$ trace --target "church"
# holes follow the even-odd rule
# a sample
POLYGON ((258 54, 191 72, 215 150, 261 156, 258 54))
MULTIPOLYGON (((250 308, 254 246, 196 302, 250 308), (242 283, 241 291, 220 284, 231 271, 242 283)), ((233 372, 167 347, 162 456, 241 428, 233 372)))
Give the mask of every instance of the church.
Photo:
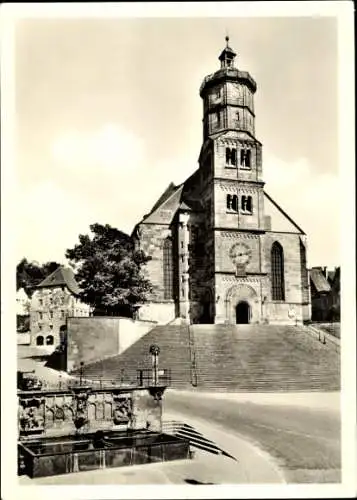
POLYGON ((235 62, 236 56, 226 36, 226 46, 219 57, 220 69, 204 78, 199 92, 203 102, 203 140, 198 160, 198 169, 181 185, 170 184, 151 209, 135 227, 132 234, 137 247, 143 250, 151 259, 146 266, 145 272, 153 285, 153 291, 148 300, 138 311, 138 319, 155 321, 162 325, 179 319, 190 324, 204 323, 219 324, 299 324, 311 318, 311 304, 307 263, 307 235, 265 190, 262 161, 262 143, 255 137, 255 120, 254 95, 257 89, 256 82, 248 72, 238 69, 235 62))

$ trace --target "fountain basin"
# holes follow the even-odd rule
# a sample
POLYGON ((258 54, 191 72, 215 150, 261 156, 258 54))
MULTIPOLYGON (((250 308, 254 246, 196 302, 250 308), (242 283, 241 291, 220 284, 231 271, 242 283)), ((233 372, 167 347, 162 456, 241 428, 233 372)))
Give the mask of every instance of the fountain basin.
POLYGON ((190 458, 189 441, 184 439, 162 433, 140 430, 142 431, 108 431, 103 434, 102 439, 97 439, 95 433, 91 433, 73 436, 51 437, 44 437, 24 440, 18 442, 19 462, 19 474, 25 474, 32 478, 92 470, 159 462, 190 458))

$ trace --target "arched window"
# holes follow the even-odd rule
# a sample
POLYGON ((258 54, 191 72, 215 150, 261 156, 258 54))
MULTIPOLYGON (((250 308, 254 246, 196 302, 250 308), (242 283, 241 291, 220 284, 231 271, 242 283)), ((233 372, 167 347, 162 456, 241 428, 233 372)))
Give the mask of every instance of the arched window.
POLYGON ((44 345, 44 337, 41 335, 37 337, 36 340, 36 345, 40 346, 44 345))
POLYGON ((226 148, 226 164, 229 165, 236 166, 237 162, 237 152, 236 148, 226 148))
POLYGON ((169 300, 173 299, 173 253, 172 240, 169 236, 164 242, 163 251, 163 260, 164 294, 164 298, 169 300))
POLYGON ((247 196, 243 195, 241 199, 241 206, 242 212, 248 213, 251 214, 253 210, 252 207, 252 196, 247 196))
POLYGON ((271 253, 271 268, 272 290, 272 300, 281 301, 285 300, 284 272, 284 261, 283 248, 278 242, 274 242, 272 246, 271 253))
POLYGON ((302 294, 302 298, 303 302, 308 303, 309 301, 309 283, 307 267, 306 249, 300 238, 300 258, 301 272, 302 294))
POLYGON ((228 210, 229 210, 237 212, 238 210, 238 199, 237 195, 232 195, 228 194, 226 200, 227 211, 228 210))
POLYGON ((46 338, 46 345, 53 345, 54 343, 54 337, 52 335, 48 335, 46 338))

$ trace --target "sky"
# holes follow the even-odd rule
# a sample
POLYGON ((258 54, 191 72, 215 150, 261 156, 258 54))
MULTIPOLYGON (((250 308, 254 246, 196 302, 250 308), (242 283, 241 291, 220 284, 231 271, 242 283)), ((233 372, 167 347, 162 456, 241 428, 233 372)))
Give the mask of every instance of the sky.
POLYGON ((254 76, 258 89, 255 97, 256 137, 263 143, 263 170, 266 190, 308 235, 308 265, 340 266, 340 214, 338 202, 331 208, 339 181, 338 120, 337 22, 331 17, 230 17, 223 18, 85 18, 23 19, 17 21, 15 33, 15 118, 17 198, 21 207, 21 222, 17 228, 16 256, 40 262, 52 260, 65 263, 65 250, 77 244, 79 234, 87 234, 91 223, 109 224, 130 234, 134 226, 151 208, 170 182, 181 183, 196 169, 202 140, 202 104, 198 89, 204 77, 220 68, 218 57, 225 44, 224 38, 228 31, 231 46, 238 54, 235 65, 254 76))

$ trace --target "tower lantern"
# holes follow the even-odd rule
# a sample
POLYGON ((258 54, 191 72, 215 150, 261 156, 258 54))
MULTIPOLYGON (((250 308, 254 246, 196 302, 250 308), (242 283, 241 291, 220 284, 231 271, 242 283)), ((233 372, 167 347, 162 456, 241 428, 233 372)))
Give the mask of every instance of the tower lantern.
POLYGON ((219 59, 221 62, 221 68, 230 68, 234 67, 234 60, 237 54, 228 46, 229 38, 227 35, 225 39, 226 41, 226 46, 224 50, 222 52, 219 57, 219 59))

